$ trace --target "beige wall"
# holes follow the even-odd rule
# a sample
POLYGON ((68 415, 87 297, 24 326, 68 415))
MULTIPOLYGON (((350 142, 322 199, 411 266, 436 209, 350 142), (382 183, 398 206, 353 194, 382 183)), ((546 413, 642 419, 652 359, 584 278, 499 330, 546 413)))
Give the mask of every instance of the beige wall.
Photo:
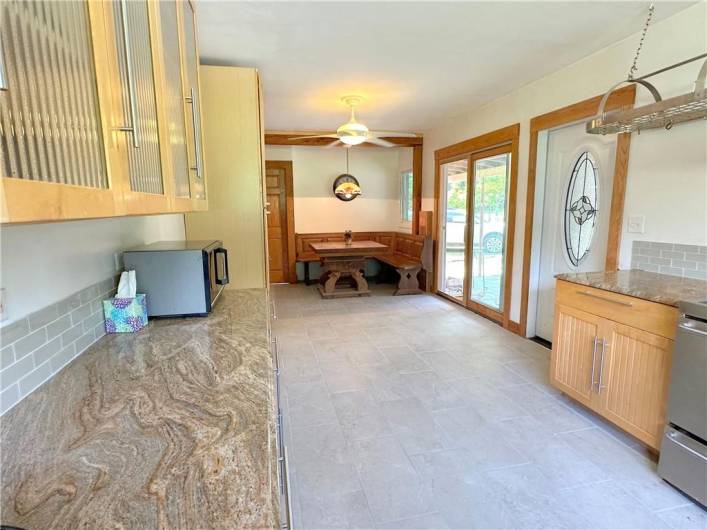
MULTIPOLYGON (((703 245, 707 243, 707 124, 704 120, 674 127, 671 131, 660 130, 646 131, 632 137, 620 258, 620 268, 630 267, 630 250, 633 239, 703 245), (645 216, 645 234, 628 234, 626 228, 627 218, 634 215, 645 216)), ((640 36, 636 34, 580 61, 500 98, 485 106, 439 123, 425 134, 423 165, 423 210, 432 209, 434 193, 434 150, 515 123, 521 124, 517 213, 514 255, 511 318, 518 322, 520 310, 520 295, 529 139, 529 120, 535 116, 603 93, 616 82, 626 78, 640 36)), ((639 64, 640 75, 705 52, 707 31, 707 3, 699 3, 650 27, 639 64)), ((663 96, 668 97, 691 91, 701 63, 693 63, 685 67, 657 76, 653 80, 663 96)), ((637 106, 648 103, 651 97, 638 88, 637 106)))
POLYGON ((366 147, 352 148, 349 155, 349 172, 357 178, 362 188, 362 196, 350 202, 343 202, 334 197, 332 187, 335 177, 346 172, 346 149, 339 147, 333 148, 294 146, 266 146, 266 160, 291 160, 293 164, 295 231, 299 233, 324 232, 383 230, 401 230, 399 191, 399 180, 401 159, 405 160, 412 148, 372 148, 366 147))
POLYGON ((207 212, 192 213, 185 216, 187 239, 221 239, 229 252, 230 283, 227 288, 261 288, 266 285, 264 251, 263 192, 261 142, 257 70, 250 68, 200 66, 204 143, 204 158, 209 208, 207 212))

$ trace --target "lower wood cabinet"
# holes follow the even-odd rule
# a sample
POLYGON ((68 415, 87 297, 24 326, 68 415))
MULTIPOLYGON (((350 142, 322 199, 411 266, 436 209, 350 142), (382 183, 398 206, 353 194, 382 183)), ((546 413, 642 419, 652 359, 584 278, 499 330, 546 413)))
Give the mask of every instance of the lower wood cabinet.
POLYGON ((601 415, 654 449, 659 450, 665 422, 674 331, 678 315, 676 308, 558 280, 550 379, 554 386, 579 402, 601 415))

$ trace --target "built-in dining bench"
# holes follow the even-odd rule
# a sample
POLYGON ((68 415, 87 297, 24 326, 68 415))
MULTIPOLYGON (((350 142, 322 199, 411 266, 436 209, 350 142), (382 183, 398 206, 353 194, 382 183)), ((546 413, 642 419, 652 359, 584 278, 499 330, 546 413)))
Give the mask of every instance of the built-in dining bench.
MULTIPOLYGON (((414 235, 398 232, 389 232, 356 232, 352 234, 354 240, 370 240, 378 242, 388 247, 386 251, 377 253, 371 257, 383 264, 391 267, 399 274, 398 284, 394 295, 416 294, 427 290, 429 278, 432 268, 432 239, 428 236, 414 235)), ((296 251, 296 261, 304 263, 305 283, 312 283, 310 276, 309 266, 310 262, 319 262, 319 258, 310 245, 317 242, 344 241, 344 233, 309 233, 295 235, 296 251)))

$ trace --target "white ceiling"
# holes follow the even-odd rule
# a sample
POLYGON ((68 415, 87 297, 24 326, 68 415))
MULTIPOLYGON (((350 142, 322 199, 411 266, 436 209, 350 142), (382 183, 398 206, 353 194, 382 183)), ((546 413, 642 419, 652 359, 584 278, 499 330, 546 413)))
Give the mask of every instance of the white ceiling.
MULTIPOLYGON (((339 102, 341 96, 352 93, 366 97, 358 112, 360 120, 373 129, 424 131, 438 120, 485 103, 574 62, 641 29, 649 2, 246 2, 201 0, 197 10, 202 63, 253 66, 260 69, 264 89, 266 129, 273 130, 333 130, 347 119, 347 109, 339 102)), ((693 2, 661 2, 656 5, 655 20, 666 18, 693 2)), ((627 71, 633 57, 626 57, 627 71)))

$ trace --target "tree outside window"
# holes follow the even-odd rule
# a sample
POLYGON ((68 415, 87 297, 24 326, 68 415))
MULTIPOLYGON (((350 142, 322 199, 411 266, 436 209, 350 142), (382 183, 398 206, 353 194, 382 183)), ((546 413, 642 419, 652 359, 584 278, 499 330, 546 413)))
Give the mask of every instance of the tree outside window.
POLYGON ((412 170, 408 170, 401 172, 400 183, 400 199, 401 219, 404 221, 412 221, 413 213, 413 175, 412 170))

